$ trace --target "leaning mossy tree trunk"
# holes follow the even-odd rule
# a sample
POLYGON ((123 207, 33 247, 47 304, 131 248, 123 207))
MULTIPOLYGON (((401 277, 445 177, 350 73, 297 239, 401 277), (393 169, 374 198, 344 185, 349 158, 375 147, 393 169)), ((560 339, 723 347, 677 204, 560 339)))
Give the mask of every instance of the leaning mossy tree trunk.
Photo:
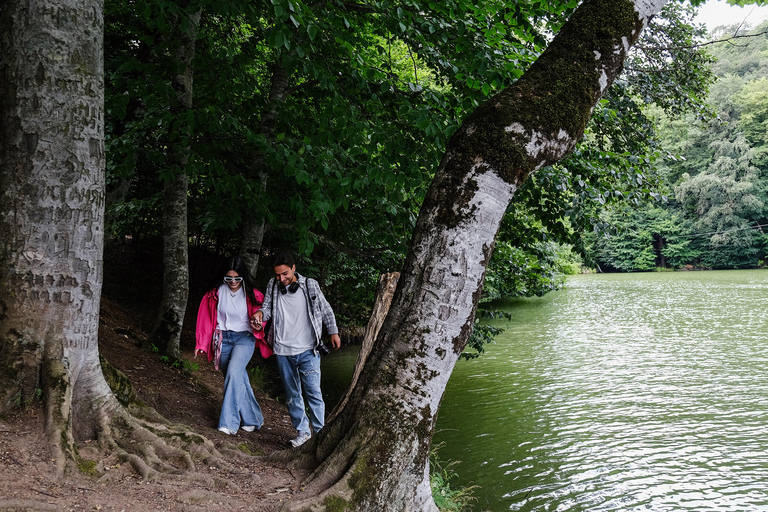
POLYGON ((289 510, 436 511, 429 483, 429 451, 437 414, 449 376, 471 333, 485 272, 502 217, 514 194, 533 171, 558 161, 571 151, 583 133, 597 101, 621 71, 628 50, 652 15, 660 11, 664 1, 634 0, 588 0, 583 3, 533 66, 512 86, 491 98, 468 118, 450 141, 422 207, 389 314, 346 406, 308 446, 291 455, 315 469, 305 481, 306 498, 286 505, 289 510))
POLYGON ((102 0, 1 0, 0 11, 0 225, 0 413, 17 406, 36 405, 44 408, 45 428, 60 473, 78 459, 77 442, 98 439, 103 449, 116 452, 147 478, 159 472, 177 473, 193 467, 190 451, 205 457, 218 454, 210 441, 171 425, 144 408, 142 421, 117 400, 106 381, 100 364, 97 339, 103 262, 105 181, 104 126, 103 8, 102 0))

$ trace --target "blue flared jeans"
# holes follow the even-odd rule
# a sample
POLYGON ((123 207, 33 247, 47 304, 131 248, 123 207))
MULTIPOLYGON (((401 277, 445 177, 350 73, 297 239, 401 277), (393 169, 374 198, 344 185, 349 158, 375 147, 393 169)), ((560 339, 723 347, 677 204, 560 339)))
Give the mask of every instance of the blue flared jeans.
POLYGON ((255 346, 255 338, 251 332, 222 331, 222 346, 219 366, 225 378, 224 387, 224 397, 219 422, 219 428, 225 427, 235 433, 242 426, 255 426, 258 430, 263 424, 263 415, 259 405, 256 400, 250 383, 246 367, 253 354, 255 346))
POLYGON ((291 356, 284 356, 276 355, 277 363, 280 374, 285 390, 288 410, 294 427, 302 434, 311 434, 304 400, 302 396, 302 390, 309 409, 312 427, 316 434, 324 426, 325 406, 320 387, 321 376, 320 371, 320 362, 321 356, 312 350, 308 350, 300 354, 291 356))

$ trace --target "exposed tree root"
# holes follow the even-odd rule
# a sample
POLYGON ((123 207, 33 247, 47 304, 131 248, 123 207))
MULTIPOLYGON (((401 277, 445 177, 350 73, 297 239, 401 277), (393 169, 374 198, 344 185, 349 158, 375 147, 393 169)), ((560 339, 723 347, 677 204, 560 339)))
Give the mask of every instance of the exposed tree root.
MULTIPOLYGON (((134 402, 123 404, 103 379, 99 371, 85 377, 81 375, 80 380, 94 379, 91 383, 78 382, 80 393, 75 400, 68 368, 52 357, 49 363, 50 373, 57 376, 58 385, 48 390, 46 432, 52 446, 59 476, 88 461, 80 458, 77 442, 96 438, 101 453, 96 457, 116 456, 118 460, 129 464, 143 480, 152 481, 161 477, 209 484, 212 478, 196 471, 197 464, 237 473, 241 471, 228 462, 211 440, 193 431, 185 425, 169 421, 152 408, 134 402), (80 427, 73 432, 73 423, 80 427)), ((129 381, 102 358, 100 364, 111 369, 110 386, 119 385, 123 396, 135 396, 129 381)), ((237 447, 229 445, 223 448, 227 455, 248 458, 237 447)))
MULTIPOLYGON (((216 467, 232 472, 240 471, 225 460, 224 456, 209 439, 191 430, 185 425, 169 422, 150 407, 132 405, 125 408, 117 402, 113 395, 104 400, 92 402, 91 415, 95 423, 93 430, 97 439, 101 458, 114 454, 121 462, 127 462, 140 477, 147 481, 154 481, 160 478, 211 484, 211 477, 196 472, 196 465, 200 464, 210 467, 216 467)), ((46 430, 52 443, 57 463, 57 473, 61 476, 83 462, 71 432, 68 428, 69 422, 49 422, 53 427, 46 430)), ((228 453, 238 452, 235 448, 226 448, 228 453)), ((105 472, 100 478, 109 478, 105 472)))
POLYGON ((302 482, 302 494, 281 507, 282 512, 347 510, 358 512, 403 512, 408 511, 437 512, 429 483, 429 464, 423 457, 425 450, 423 440, 419 439, 415 421, 405 421, 400 427, 391 419, 392 409, 385 400, 367 407, 368 414, 361 414, 353 408, 362 402, 354 398, 347 407, 312 440, 300 448, 271 454, 267 460, 286 462, 292 466, 312 470, 302 482), (376 428, 382 424, 393 425, 389 429, 376 428))
POLYGON ((169 423, 151 410, 131 408, 130 411, 123 410, 103 423, 98 435, 100 446, 110 452, 115 452, 120 459, 129 463, 144 480, 154 480, 161 476, 188 476, 196 470, 195 460, 208 464, 225 467, 229 466, 211 441, 182 425, 169 423), (153 420, 142 419, 138 416, 151 417, 153 420))

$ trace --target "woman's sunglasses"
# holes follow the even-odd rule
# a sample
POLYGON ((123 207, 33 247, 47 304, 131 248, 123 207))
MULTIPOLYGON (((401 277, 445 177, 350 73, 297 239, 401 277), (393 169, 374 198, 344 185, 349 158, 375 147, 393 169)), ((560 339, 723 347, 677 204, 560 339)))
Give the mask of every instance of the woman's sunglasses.
POLYGON ((234 277, 226 276, 225 278, 224 276, 224 281, 228 283, 231 282, 236 282, 238 283, 242 281, 244 279, 241 277, 234 277))

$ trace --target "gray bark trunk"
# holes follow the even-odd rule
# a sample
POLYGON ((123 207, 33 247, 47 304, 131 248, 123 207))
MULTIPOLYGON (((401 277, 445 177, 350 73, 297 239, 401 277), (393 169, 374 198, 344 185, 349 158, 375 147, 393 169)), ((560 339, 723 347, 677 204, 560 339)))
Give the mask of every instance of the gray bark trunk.
POLYGON ((316 468, 305 483, 313 498, 290 505, 291 510, 328 509, 328 503, 341 502, 354 511, 436 511, 429 484, 428 458, 437 412, 449 377, 471 331, 485 273, 502 217, 514 194, 532 172, 565 156, 581 137, 596 102, 620 72, 626 54, 650 16, 659 11, 664 1, 586 0, 526 74, 512 86, 493 97, 470 116, 452 138, 424 202, 391 308, 347 405, 303 453, 316 468))
MULTIPOLYGON (((241 248, 241 255, 252 276, 256 276, 261 249, 266 226, 263 213, 250 208, 246 214, 243 229, 243 234, 241 248)), ((270 93, 265 111, 262 115, 257 132, 269 139, 273 135, 281 104, 286 100, 289 88, 289 78, 285 69, 275 62, 273 70, 270 93)), ((268 174, 264 166, 264 155, 259 152, 254 157, 249 177, 254 180, 258 179, 261 184, 261 191, 262 195, 267 193, 267 186, 268 174)))
MULTIPOLYGON (((164 183, 163 194, 163 268, 163 293, 156 326, 148 340, 175 361, 181 358, 180 339, 189 293, 188 233, 187 224, 187 211, 188 177, 186 168, 188 163, 191 149, 188 141, 189 129, 182 127, 182 134, 170 148, 168 165, 176 169, 175 176, 164 183)), ((197 32, 201 14, 199 11, 188 17, 189 32, 182 34, 181 43, 177 50, 177 60, 183 71, 174 78, 174 85, 178 103, 171 109, 178 115, 193 107, 193 75, 192 62, 194 58, 197 32)))
POLYGON ((73 452, 74 439, 93 438, 102 417, 119 407, 102 375, 98 354, 97 334, 101 287, 104 216, 103 21, 101 0, 42 0, 31 3, 25 0, 3 0, 0 6, 0 32, 2 51, 0 58, 0 322, 0 409, 29 403, 39 397, 45 402, 46 430, 59 462, 73 452))
MULTIPOLYGON (((266 229, 266 224, 264 215, 250 208, 245 214, 242 235, 242 240, 240 252, 242 258, 251 275, 255 276, 257 272, 263 240, 266 229)), ((260 172, 258 175, 260 183, 261 194, 266 194, 268 177, 265 172, 260 172)), ((256 165, 260 165, 259 161, 256 165)))

